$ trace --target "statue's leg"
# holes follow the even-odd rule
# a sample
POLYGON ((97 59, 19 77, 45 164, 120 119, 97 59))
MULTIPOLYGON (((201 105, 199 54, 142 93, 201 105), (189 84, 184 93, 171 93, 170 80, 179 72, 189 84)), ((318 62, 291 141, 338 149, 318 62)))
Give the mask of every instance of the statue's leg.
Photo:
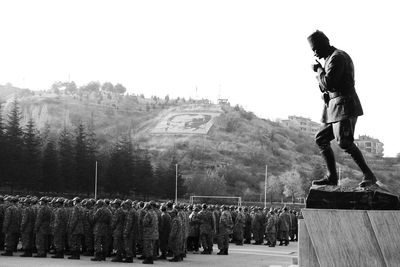
POLYGON ((321 155, 325 162, 327 167, 327 176, 322 179, 313 181, 313 185, 337 185, 338 179, 334 154, 329 142, 334 139, 332 124, 327 124, 323 129, 316 134, 316 143, 320 150, 321 155))
POLYGON ((353 158, 354 161, 363 173, 364 176, 362 181, 359 185, 363 187, 369 186, 375 184, 377 180, 375 176, 367 164, 360 150, 354 143, 354 131, 357 119, 357 117, 353 118, 349 118, 340 122, 336 125, 334 125, 334 133, 340 147, 353 158))

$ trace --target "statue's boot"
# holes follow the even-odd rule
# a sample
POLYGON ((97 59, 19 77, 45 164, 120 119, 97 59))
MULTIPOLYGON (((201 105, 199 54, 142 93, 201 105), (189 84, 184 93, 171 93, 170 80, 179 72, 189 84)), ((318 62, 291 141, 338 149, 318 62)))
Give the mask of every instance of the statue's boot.
POLYGON ((359 184, 360 187, 367 187, 372 185, 376 183, 377 181, 376 177, 375 176, 367 164, 361 152, 357 146, 353 143, 350 147, 345 150, 350 155, 361 170, 362 171, 364 176, 362 181, 359 184))
POLYGON ((331 147, 328 147, 321 151, 322 158, 323 158, 326 164, 327 168, 327 175, 323 178, 318 180, 314 180, 311 185, 331 185, 336 186, 338 182, 338 178, 335 159, 333 151, 331 147))

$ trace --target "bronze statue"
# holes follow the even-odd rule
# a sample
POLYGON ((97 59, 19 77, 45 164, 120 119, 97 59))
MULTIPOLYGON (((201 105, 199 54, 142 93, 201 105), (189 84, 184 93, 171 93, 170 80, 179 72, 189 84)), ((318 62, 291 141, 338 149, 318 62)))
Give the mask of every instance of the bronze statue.
POLYGON ((322 179, 313 181, 313 185, 337 185, 338 181, 335 158, 330 143, 335 138, 340 147, 351 156, 363 173, 363 179, 360 183, 359 186, 364 188, 375 184, 377 181, 376 177, 368 166, 361 152, 354 142, 354 131, 358 116, 363 115, 362 107, 354 86, 354 68, 352 60, 347 53, 332 46, 327 36, 322 32, 317 30, 307 38, 315 56, 319 59, 323 58, 325 61, 324 67, 320 64, 318 60, 312 66, 313 71, 317 73, 317 79, 319 83, 319 87, 325 103, 323 110, 322 121, 324 126, 316 135, 316 142, 320 150, 322 156, 327 166, 327 175, 322 179))

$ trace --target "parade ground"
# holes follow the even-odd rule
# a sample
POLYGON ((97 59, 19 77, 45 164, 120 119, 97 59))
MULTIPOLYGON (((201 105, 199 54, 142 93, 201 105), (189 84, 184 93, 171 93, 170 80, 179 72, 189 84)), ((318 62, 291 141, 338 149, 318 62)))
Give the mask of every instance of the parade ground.
MULTIPOLYGON (((298 257, 298 242, 292 242, 287 246, 277 246, 272 248, 262 245, 252 245, 246 244, 242 246, 238 246, 231 244, 228 256, 217 255, 218 250, 215 244, 213 255, 208 255, 194 254, 189 252, 186 258, 181 262, 170 262, 163 260, 158 260, 154 262, 153 266, 175 266, 206 267, 211 266, 242 267, 246 266, 257 267, 287 267, 292 265, 293 259, 298 257)), ((115 263, 111 262, 111 258, 107 258, 107 261, 97 262, 90 261, 90 257, 82 256, 80 260, 68 260, 66 256, 65 259, 52 259, 50 254, 45 258, 27 258, 19 257, 20 252, 11 257, 0 256, 0 267, 19 267, 23 266, 36 267, 93 266, 105 266, 109 267, 126 266, 132 266, 132 263, 115 263)), ((134 259, 133 265, 142 265, 142 261, 138 259, 134 259)))

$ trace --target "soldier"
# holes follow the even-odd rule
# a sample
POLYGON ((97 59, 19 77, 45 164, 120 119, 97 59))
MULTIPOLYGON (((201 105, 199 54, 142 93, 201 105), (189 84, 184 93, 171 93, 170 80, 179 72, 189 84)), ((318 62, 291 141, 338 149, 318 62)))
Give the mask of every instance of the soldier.
POLYGON ((93 225, 93 221, 94 207, 95 201, 94 199, 90 199, 88 200, 87 200, 85 205, 84 208, 84 241, 86 249, 85 253, 82 255, 87 256, 93 256, 94 250, 94 246, 93 225))
POLYGON ((263 217, 261 212, 261 208, 256 207, 254 210, 254 215, 252 220, 252 224, 253 236, 255 241, 254 245, 259 245, 263 243, 264 230, 263 223, 264 225, 263 217))
POLYGON ((32 257, 32 252, 34 240, 33 239, 33 233, 35 221, 35 214, 33 209, 31 206, 31 202, 30 198, 26 198, 24 202, 25 207, 22 211, 21 230, 20 228, 21 233, 21 237, 22 247, 24 251, 24 253, 19 256, 24 257, 32 257))
POLYGON ((228 255, 229 243, 229 236, 232 232, 233 227, 233 223, 230 211, 229 211, 228 207, 223 205, 222 208, 221 206, 222 211, 219 222, 219 245, 220 251, 216 254, 221 255, 228 255))
POLYGON ((267 217, 266 231, 267 235, 267 239, 268 243, 264 245, 269 245, 269 247, 275 247, 276 243, 276 221, 277 219, 275 214, 273 208, 271 208, 267 217))
POLYGON ((233 235, 233 239, 236 240, 236 245, 243 246, 244 236, 245 219, 246 219, 244 212, 242 211, 242 207, 239 207, 237 212, 236 214, 236 218, 234 222, 233 235))
POLYGON ((199 251, 199 241, 200 233, 199 231, 200 221, 198 217, 199 207, 195 206, 192 212, 190 213, 189 218, 189 228, 188 247, 188 251, 192 251, 197 252, 199 251))
POLYGON ((171 212, 170 213, 172 219, 171 226, 171 230, 169 235, 168 244, 169 247, 172 252, 173 256, 174 257, 168 261, 172 262, 178 262, 182 260, 181 254, 182 254, 181 250, 182 246, 183 227, 182 220, 181 216, 178 215, 178 211, 175 206, 171 212))
POLYGON ((251 232, 252 222, 252 218, 249 211, 248 207, 245 207, 244 210, 245 218, 244 235, 244 239, 245 239, 244 243, 246 244, 250 244, 251 242, 251 232))
POLYGON ((153 209, 153 204, 152 202, 146 203, 145 207, 146 213, 143 219, 143 255, 144 259, 143 264, 153 264, 154 256, 154 248, 156 241, 159 237, 158 228, 158 220, 156 212, 153 209))
POLYGON ((112 213, 108 208, 103 200, 98 200, 96 203, 97 209, 93 216, 94 228, 93 226, 94 239, 94 243, 95 257, 90 260, 93 261, 101 261, 106 259, 107 249, 108 251, 107 244, 107 235, 109 231, 110 225, 111 227, 112 213))
POLYGON ((199 212, 198 217, 200 221, 200 237, 203 250, 200 254, 212 254, 212 250, 213 244, 212 236, 214 229, 214 223, 213 218, 211 212, 207 209, 207 205, 203 203, 202 208, 203 209, 199 212))
POLYGON ((182 220, 182 243, 181 256, 182 260, 186 257, 187 243, 188 234, 189 228, 189 220, 188 215, 185 209, 185 206, 183 205, 177 205, 178 207, 178 216, 180 216, 182 220))
POLYGON ((67 230, 67 214, 66 210, 63 206, 64 202, 64 198, 59 198, 55 200, 54 220, 53 229, 53 233, 54 241, 53 239, 56 254, 51 258, 64 258, 65 238, 67 230))
POLYGON ((50 224, 52 213, 51 209, 48 205, 48 197, 41 197, 39 201, 40 205, 39 210, 38 208, 35 224, 36 242, 37 254, 33 257, 42 258, 47 258, 47 252, 49 236, 51 231, 50 224))
POLYGON ((82 242, 82 238, 84 233, 83 229, 83 225, 84 213, 81 204, 81 200, 79 197, 75 197, 72 201, 74 206, 72 209, 72 211, 70 219, 68 223, 68 233, 70 240, 70 245, 69 243, 71 254, 71 256, 67 258, 69 259, 80 260, 80 250, 82 242))
MULTIPOLYGON (((141 201, 141 202, 138 203, 138 214, 139 218, 138 225, 138 237, 137 241, 138 245, 138 253, 141 254, 142 254, 143 246, 143 220, 146 213, 145 209, 144 208, 145 203, 141 201)), ((139 259, 144 259, 143 254, 141 258, 140 256, 139 259)))
POLYGON ((167 254, 168 250, 168 242, 170 234, 171 228, 171 220, 172 220, 170 215, 167 211, 167 208, 164 204, 161 208, 161 212, 162 212, 160 219, 159 237, 161 254, 158 258, 159 259, 166 259, 167 254))
POLYGON ((124 201, 122 205, 126 212, 126 217, 123 232, 124 243, 125 249, 126 257, 123 261, 123 262, 128 263, 132 263, 133 261, 133 257, 136 257, 136 241, 138 229, 138 214, 133 205, 132 201, 128 199, 124 201))
POLYGON ((7 256, 13 256, 13 251, 15 247, 18 242, 18 238, 20 227, 20 220, 21 214, 17 206, 18 198, 11 196, 6 197, 6 202, 10 202, 8 206, 5 210, 4 217, 3 226, 2 230, 5 235, 5 252, 0 255, 7 256))
POLYGON ((286 247, 289 243, 289 233, 291 221, 290 215, 289 215, 287 207, 285 207, 284 206, 283 211, 279 216, 279 228, 281 232, 280 241, 279 246, 282 246, 284 244, 286 247))
POLYGON ((117 199, 115 199, 112 203, 113 207, 115 210, 113 215, 111 227, 113 234, 113 247, 116 253, 115 257, 110 261, 114 262, 122 262, 123 258, 124 251, 123 234, 124 226, 125 222, 126 212, 121 205, 121 200, 117 199))

